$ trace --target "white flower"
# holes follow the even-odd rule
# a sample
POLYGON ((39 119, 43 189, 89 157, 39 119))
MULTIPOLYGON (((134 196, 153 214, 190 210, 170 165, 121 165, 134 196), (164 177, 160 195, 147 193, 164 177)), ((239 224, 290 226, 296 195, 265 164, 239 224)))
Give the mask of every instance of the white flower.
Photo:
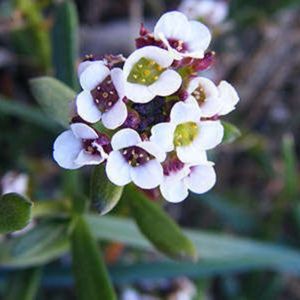
POLYGON ((110 129, 114 129, 123 124, 127 116, 127 109, 125 103, 123 102, 124 94, 124 88, 123 73, 120 68, 115 68, 111 70, 107 67, 106 67, 102 61, 87 61, 80 64, 78 68, 79 80, 83 90, 82 92, 77 95, 76 102, 78 115, 84 120, 91 123, 97 122, 101 119, 104 126, 110 129))
POLYGON ((192 79, 189 84, 187 88, 187 92, 196 99, 201 109, 202 115, 204 117, 212 117, 217 114, 220 110, 222 106, 222 102, 219 96, 219 91, 216 85, 212 81, 207 78, 201 77, 197 77, 192 79))
POLYGON ((174 11, 163 14, 156 24, 154 30, 154 36, 157 40, 161 40, 165 45, 174 58, 174 59, 179 60, 185 57, 203 58, 205 50, 207 49, 209 45, 211 40, 211 36, 210 32, 207 27, 203 24, 197 21, 189 21, 185 15, 180 12, 174 11))
MULTIPOLYGON (((189 190, 195 193, 200 194, 204 193, 211 189, 214 185, 216 181, 216 175, 213 167, 213 163, 205 160, 199 165, 191 165, 182 163, 181 161, 175 158, 168 161, 164 164, 164 176, 163 181, 160 186, 160 190, 162 195, 167 201, 175 203, 183 201, 188 196, 189 190)), ((204 157, 206 157, 205 153, 200 154, 204 157)))
POLYGON ((227 17, 228 13, 228 5, 227 1, 221 0, 183 0, 179 6, 178 10, 185 14, 188 18, 193 19, 202 19, 206 22, 210 24, 215 25, 220 24, 227 17))
POLYGON ((13 193, 17 193, 25 196, 28 190, 29 178, 27 174, 14 172, 15 171, 12 171, 5 173, 1 180, 2 194, 13 193))
POLYGON ((172 94, 180 88, 182 81, 181 76, 175 71, 167 68, 173 63, 173 58, 170 56, 168 51, 154 46, 147 46, 134 51, 127 59, 124 65, 123 70, 125 81, 125 94, 127 98, 137 103, 146 103, 152 100, 156 96, 167 96, 172 94))
POLYGON ((240 100, 236 90, 235 89, 231 84, 226 81, 221 81, 218 86, 219 94, 219 98, 220 96, 222 106, 220 111, 217 113, 220 115, 225 115, 229 113, 234 110, 236 105, 239 101, 240 100))
POLYGON ((85 165, 97 165, 103 162, 108 156, 103 147, 109 143, 108 139, 105 135, 100 135, 93 129, 87 125, 83 123, 75 123, 70 125, 71 129, 63 132, 58 136, 54 143, 54 149, 53 156, 56 162, 62 167, 68 169, 76 169, 81 167, 85 165))
POLYGON ((160 123, 152 127, 150 140, 159 145, 167 152, 175 150, 179 159, 185 163, 199 163, 203 162, 203 157, 200 152, 203 150, 208 150, 213 148, 221 142, 223 137, 223 127, 219 121, 200 121, 201 115, 201 111, 196 100, 190 97, 188 102, 178 102, 173 107, 170 114, 170 122, 160 123))
POLYGON ((161 183, 163 176, 163 170, 160 162, 165 161, 165 153, 155 144, 149 141, 142 141, 138 133, 132 129, 127 129, 119 130, 112 138, 111 143, 113 150, 109 155, 106 166, 106 172, 109 179, 115 184, 121 186, 125 185, 132 181, 138 186, 145 189, 151 189, 156 187, 161 183))

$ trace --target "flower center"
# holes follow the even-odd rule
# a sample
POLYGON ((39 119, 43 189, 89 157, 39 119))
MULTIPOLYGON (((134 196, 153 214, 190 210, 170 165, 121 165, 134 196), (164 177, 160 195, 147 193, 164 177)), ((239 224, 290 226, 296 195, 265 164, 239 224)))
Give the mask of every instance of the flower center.
POLYGON ((171 156, 164 162, 162 166, 163 166, 163 171, 165 176, 169 176, 172 173, 176 173, 183 169, 184 165, 184 163, 183 163, 178 159, 176 155, 175 156, 171 156))
POLYGON ((168 39, 168 41, 170 45, 173 49, 175 49, 179 52, 185 52, 187 50, 187 46, 186 45, 182 40, 172 39, 168 39))
POLYGON ((82 142, 83 149, 90 154, 94 155, 99 154, 101 154, 99 148, 100 147, 102 147, 105 152, 110 152, 111 149, 110 144, 109 138, 104 134, 99 134, 99 137, 96 139, 83 139, 82 142))
POLYGON ((174 146, 187 146, 191 144, 199 133, 199 129, 196 123, 194 122, 188 122, 177 125, 177 126, 175 130, 173 142, 174 144, 174 146))
POLYGON ((128 163, 133 167, 137 167, 146 163, 152 159, 154 159, 154 156, 153 156, 143 149, 139 147, 134 146, 123 149, 122 152, 123 156, 128 163))
POLYGON ((107 76, 96 88, 91 91, 94 101, 98 108, 101 112, 105 112, 111 109, 112 106, 118 101, 119 97, 117 92, 112 82, 111 76, 107 76))
POLYGON ((198 104, 202 104, 204 103, 206 99, 206 95, 204 89, 200 84, 194 91, 193 90, 192 96, 197 100, 198 104))
POLYGON ((131 83, 136 83, 148 86, 157 81, 160 75, 164 70, 164 68, 163 68, 153 60, 143 57, 133 66, 131 71, 127 78, 127 81, 131 83))

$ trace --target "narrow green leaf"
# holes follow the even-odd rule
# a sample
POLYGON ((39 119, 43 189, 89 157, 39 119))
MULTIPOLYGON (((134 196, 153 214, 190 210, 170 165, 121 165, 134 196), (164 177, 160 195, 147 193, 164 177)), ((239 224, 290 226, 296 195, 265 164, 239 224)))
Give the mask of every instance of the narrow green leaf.
POLYGON ((20 230, 27 226, 30 220, 31 216, 31 211, 32 203, 21 195, 14 193, 7 193, 9 194, 2 195, 0 199, 0 233, 7 233, 15 231, 20 230))
POLYGON ((73 1, 69 0, 64 1, 56 4, 54 8, 54 23, 52 35, 53 47, 53 60, 56 73, 56 77, 65 83, 69 86, 76 90, 78 85, 77 80, 77 75, 75 69, 75 64, 79 54, 78 29, 78 19, 76 7, 73 1))
POLYGON ((31 269, 15 271, 10 277, 6 288, 6 292, 4 298, 6 300, 15 300, 19 299, 26 300, 32 300, 36 299, 37 294, 40 281, 41 277, 41 268, 31 268, 31 269))
POLYGON ((160 207, 150 200, 148 199, 130 185, 125 191, 125 196, 128 200, 132 214, 139 228, 146 238, 159 250, 171 258, 180 259, 186 259, 197 260, 197 251, 190 239, 186 237, 179 227, 160 207))
POLYGON ((106 270, 105 265, 102 259, 100 251, 84 219, 77 217, 74 229, 71 236, 71 248, 73 264, 73 270, 75 278, 75 286, 79 300, 94 300, 103 299, 107 300, 116 299, 113 288, 106 270))
POLYGON ((95 207, 98 212, 102 215, 106 214, 114 208, 117 204, 122 196, 123 188, 115 185, 110 182, 106 176, 105 169, 103 165, 99 165, 94 168, 91 179, 91 190, 90 195, 93 207, 95 207))
POLYGON ((241 132, 240 131, 236 126, 231 123, 223 121, 222 120, 222 124, 224 128, 224 134, 222 143, 227 144, 234 142, 235 140, 241 136, 241 132))
POLYGON ((57 258, 65 252, 67 251, 68 247, 67 231, 68 223, 47 222, 41 223, 36 227, 23 235, 19 237, 16 237, 8 241, 3 242, 0 247, 0 266, 19 267, 25 267, 36 266, 47 263, 57 258))
POLYGON ((30 84, 31 90, 35 98, 45 112, 58 123, 65 127, 68 127, 70 120, 70 115, 72 108, 73 102, 75 98, 75 92, 67 86, 61 82, 51 77, 45 77, 40 77, 30 80, 30 84))

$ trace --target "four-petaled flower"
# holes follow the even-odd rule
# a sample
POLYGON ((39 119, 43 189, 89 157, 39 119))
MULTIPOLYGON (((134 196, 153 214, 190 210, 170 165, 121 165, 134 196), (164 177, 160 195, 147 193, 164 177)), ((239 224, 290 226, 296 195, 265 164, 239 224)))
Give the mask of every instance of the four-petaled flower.
POLYGON ((137 132, 132 129, 127 128, 119 131, 112 137, 111 143, 113 150, 108 157, 106 167, 106 172, 109 179, 115 184, 121 186, 128 184, 132 181, 141 188, 150 189, 157 187, 162 182, 163 174, 163 169, 161 164, 165 159, 166 154, 155 144, 149 141, 143 141, 137 132))
POLYGON ((199 163, 203 162, 203 157, 201 154, 204 150, 208 150, 213 148, 221 142, 223 137, 223 127, 219 121, 201 121, 201 110, 196 100, 191 97, 185 102, 179 102, 175 104, 170 113, 170 122, 160 123, 152 127, 150 140, 153 142, 158 144, 167 152, 175 150, 179 159, 185 163, 199 163))
POLYGON ((94 61, 92 62, 83 62, 84 65, 79 65, 79 80, 83 90, 77 97, 76 102, 78 115, 84 120, 91 123, 95 123, 101 119, 104 126, 110 129, 115 129, 124 123, 127 117, 127 109, 125 103, 123 102, 124 94, 124 90, 123 71, 119 68, 114 68, 111 70, 106 66, 103 61, 94 61))
POLYGON ((207 49, 210 43, 211 39, 211 35, 209 29, 203 24, 197 21, 189 21, 185 15, 176 11, 166 13, 159 19, 154 28, 154 36, 157 40, 161 40, 167 48, 174 59, 179 60, 184 57, 203 58, 205 50, 207 49))
POLYGON ((125 82, 125 94, 127 98, 137 103, 146 103, 152 100, 156 96, 168 96, 176 92, 180 87, 182 82, 182 78, 176 71, 169 68, 173 62, 173 59, 166 50, 153 46, 147 46, 134 51, 126 60, 123 70, 125 82))
POLYGON ((54 149, 53 156, 56 162, 62 167, 68 169, 77 169, 85 165, 97 165, 103 162, 108 156, 107 151, 106 153, 105 149, 107 145, 107 148, 110 142, 106 136, 102 134, 98 134, 94 129, 83 123, 75 123, 70 125, 70 129, 63 132, 58 136, 54 143, 54 149))

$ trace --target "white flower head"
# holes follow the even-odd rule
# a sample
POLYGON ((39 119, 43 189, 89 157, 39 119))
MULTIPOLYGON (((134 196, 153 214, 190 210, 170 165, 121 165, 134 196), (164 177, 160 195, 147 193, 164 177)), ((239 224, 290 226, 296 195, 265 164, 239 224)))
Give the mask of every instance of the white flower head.
POLYGON ((109 143, 108 139, 105 135, 101 135, 97 133, 94 129, 83 123, 75 123, 70 125, 71 129, 63 132, 59 135, 55 141, 53 146, 54 150, 53 155, 55 161, 62 167, 66 169, 77 169, 85 165, 97 165, 103 162, 108 156, 108 155, 104 149, 109 143))
POLYGON ((127 98, 137 103, 146 103, 152 100, 156 96, 168 96, 176 92, 180 88, 182 81, 181 76, 175 71, 169 68, 173 62, 173 58, 170 56, 168 51, 154 46, 147 46, 136 50, 128 57, 124 64, 123 71, 125 82, 125 94, 127 98))
POLYGON ((82 119, 90 123, 98 122, 100 118, 104 126, 110 129, 114 129, 123 124, 127 116, 127 109, 125 103, 123 102, 124 94, 124 90, 123 71, 119 68, 114 68, 111 70, 105 65, 103 61, 87 61, 80 64, 78 68, 79 80, 83 90, 76 98, 77 112, 82 119))
POLYGON ((160 123, 152 127, 150 140, 159 145, 167 152, 175 150, 179 159, 185 163, 200 163, 205 160, 201 154, 205 150, 212 149, 222 141, 224 131, 223 127, 219 121, 201 121, 201 110, 196 100, 190 97, 188 102, 178 102, 173 107, 170 114, 170 122, 160 123))
POLYGON ((120 186, 124 186, 132 181, 141 188, 146 189, 151 189, 157 187, 162 182, 163 176, 163 169, 160 163, 165 160, 166 154, 155 144, 149 141, 142 141, 139 135, 135 130, 126 128, 128 129, 122 129, 113 136, 111 143, 113 150, 109 155, 106 166, 106 173, 111 182, 120 186))
POLYGON ((185 14, 188 18, 193 19, 201 19, 205 22, 212 25, 217 25, 224 21, 228 14, 229 7, 228 6, 228 2, 223 0, 183 0, 179 6, 178 10, 185 14))
MULTIPOLYGON (((216 181, 216 175, 213 167, 213 163, 206 160, 203 160, 202 164, 193 165, 182 163, 179 159, 175 157, 168 160, 164 163, 164 177, 162 182, 160 186, 160 190, 162 195, 166 200, 170 202, 177 203, 183 201, 189 195, 189 190, 195 193, 200 194, 204 193, 211 189, 214 185, 216 181)), ((201 155, 206 158, 206 155, 204 151, 201 155)))
POLYGON ((220 110, 222 106, 222 102, 219 96, 219 91, 217 87, 210 79, 202 77, 197 77, 192 79, 189 84, 187 88, 187 92, 197 101, 201 109, 202 117, 212 117, 216 115, 220 110))
POLYGON ((221 106, 222 106, 219 112, 217 113, 220 115, 225 115, 229 113, 234 110, 236 105, 239 101, 240 99, 238 94, 234 87, 229 83, 226 81, 221 81, 218 86, 220 101, 221 99, 221 106))
POLYGON ((10 171, 6 173, 5 173, 1 180, 1 182, 2 194, 13 193, 17 193, 26 196, 28 189, 29 182, 29 178, 27 174, 14 172, 15 171, 10 171))
POLYGON ((209 29, 205 25, 200 22, 196 21, 189 21, 185 15, 180 12, 175 11, 166 13, 159 19, 154 28, 154 36, 157 40, 161 40, 165 45, 168 49, 174 59, 179 60, 184 57, 203 58, 205 50, 207 49, 210 43, 211 39, 211 35, 209 29))

